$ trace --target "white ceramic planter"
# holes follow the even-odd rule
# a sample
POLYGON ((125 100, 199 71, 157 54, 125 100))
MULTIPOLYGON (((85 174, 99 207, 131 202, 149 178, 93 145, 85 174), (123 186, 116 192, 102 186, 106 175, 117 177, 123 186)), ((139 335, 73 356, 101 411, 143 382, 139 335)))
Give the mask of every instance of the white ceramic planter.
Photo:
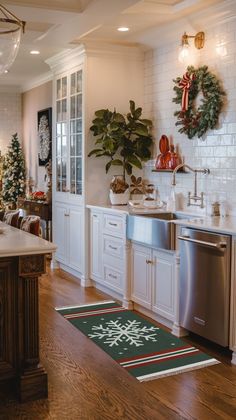
POLYGON ((130 195, 129 189, 128 189, 123 193, 113 193, 111 189, 109 195, 109 196, 111 204, 114 205, 127 205, 128 201, 129 201, 130 195))

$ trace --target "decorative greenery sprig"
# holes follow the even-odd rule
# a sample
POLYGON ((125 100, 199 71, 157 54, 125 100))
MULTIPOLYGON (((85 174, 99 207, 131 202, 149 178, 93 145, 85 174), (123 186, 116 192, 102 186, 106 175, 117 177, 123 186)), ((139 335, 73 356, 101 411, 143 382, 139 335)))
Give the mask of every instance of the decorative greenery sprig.
POLYGON ((124 179, 126 173, 131 176, 133 167, 142 168, 142 162, 151 158, 151 147, 153 142, 151 133, 152 123, 149 119, 141 119, 142 111, 140 107, 136 108, 134 101, 130 100, 130 111, 125 116, 115 110, 113 112, 107 109, 102 109, 95 112, 96 117, 93 121, 93 125, 90 128, 96 138, 95 144, 99 147, 92 150, 88 156, 96 155, 94 156, 99 157, 104 156, 108 158, 108 162, 105 167, 107 173, 111 166, 122 166, 124 179))
MULTIPOLYGON (((176 126, 180 126, 179 132, 184 133, 191 139, 196 136, 199 138, 209 129, 213 129, 217 125, 219 116, 220 113, 224 104, 224 99, 225 93, 221 86, 219 81, 214 74, 209 71, 207 66, 203 66, 197 69, 190 65, 187 69, 188 74, 194 74, 194 79, 189 90, 189 102, 187 111, 180 110, 175 112, 174 114, 177 118, 176 126), (195 103, 196 97, 201 91, 203 95, 200 106, 196 108, 195 103)), ((183 91, 179 85, 179 84, 182 79, 180 76, 174 80, 175 85, 174 90, 176 95, 172 100, 177 104, 181 104, 183 91)))

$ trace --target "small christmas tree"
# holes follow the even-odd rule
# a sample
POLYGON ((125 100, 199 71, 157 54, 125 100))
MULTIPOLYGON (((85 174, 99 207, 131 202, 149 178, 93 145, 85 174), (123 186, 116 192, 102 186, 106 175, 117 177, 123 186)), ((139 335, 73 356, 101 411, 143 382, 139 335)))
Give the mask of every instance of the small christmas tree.
POLYGON ((4 159, 3 168, 3 187, 2 196, 3 202, 11 204, 11 208, 16 206, 17 198, 25 195, 25 161, 23 153, 18 139, 17 132, 12 137, 11 143, 9 147, 8 146, 8 151, 4 159))

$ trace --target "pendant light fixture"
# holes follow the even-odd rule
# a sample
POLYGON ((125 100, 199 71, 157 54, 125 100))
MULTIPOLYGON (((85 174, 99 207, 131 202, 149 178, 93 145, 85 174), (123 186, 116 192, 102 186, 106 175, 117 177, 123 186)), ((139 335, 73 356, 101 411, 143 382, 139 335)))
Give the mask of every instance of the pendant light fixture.
POLYGON ((6 71, 10 68, 14 61, 17 55, 19 49, 21 38, 22 33, 24 33, 25 27, 25 22, 19 19, 11 12, 4 6, 0 3, 0 74, 6 73, 6 71))

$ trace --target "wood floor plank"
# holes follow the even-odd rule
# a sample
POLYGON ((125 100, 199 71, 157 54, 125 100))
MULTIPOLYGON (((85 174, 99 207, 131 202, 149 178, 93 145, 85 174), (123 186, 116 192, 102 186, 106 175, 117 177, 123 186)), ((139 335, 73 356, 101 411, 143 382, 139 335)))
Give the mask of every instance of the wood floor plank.
POLYGON ((230 365, 230 352, 222 352, 219 347, 203 341, 195 337, 188 337, 187 342, 196 345, 213 356, 218 357, 222 360, 222 364, 144 383, 140 383, 121 367, 106 353, 53 309, 57 306, 90 303, 111 298, 93 288, 84 289, 79 286, 78 280, 60 271, 50 272, 40 280, 40 328, 41 360, 48 373, 49 381, 49 400, 42 400, 25 404, 18 404, 11 392, 11 383, 8 389, 0 389, 0 420, 22 419, 27 420, 120 420, 167 420, 187 419, 196 420, 215 420, 219 419, 230 420, 236 418, 236 368, 230 365))

